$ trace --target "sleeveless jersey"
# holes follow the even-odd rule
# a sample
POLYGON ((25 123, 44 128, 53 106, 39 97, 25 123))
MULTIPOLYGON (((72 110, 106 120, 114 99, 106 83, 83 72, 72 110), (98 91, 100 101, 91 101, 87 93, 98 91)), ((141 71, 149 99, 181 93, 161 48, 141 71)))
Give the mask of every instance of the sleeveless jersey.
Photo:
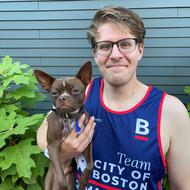
MULTIPOLYGON (((92 81, 88 91, 85 106, 86 110, 90 115, 95 117, 96 125, 93 140, 93 156, 94 166, 87 190, 117 190, 121 189, 130 190, 162 190, 161 183, 162 179, 165 173, 166 162, 163 154, 160 139, 160 125, 162 104, 165 93, 151 86, 149 88, 143 99, 135 106, 129 110, 120 112, 111 110, 104 104, 102 96, 103 82, 103 78, 99 78, 92 81)), ((80 176, 80 167, 79 166, 78 171, 80 176)))

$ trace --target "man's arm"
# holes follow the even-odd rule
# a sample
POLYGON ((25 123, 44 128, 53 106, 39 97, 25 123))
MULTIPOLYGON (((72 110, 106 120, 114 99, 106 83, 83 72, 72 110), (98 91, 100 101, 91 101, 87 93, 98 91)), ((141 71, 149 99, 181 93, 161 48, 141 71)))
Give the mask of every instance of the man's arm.
POLYGON ((167 132, 169 135, 169 147, 168 152, 166 156, 167 168, 169 177, 170 185, 170 190, 189 190, 190 188, 190 119, 186 109, 184 105, 176 98, 172 96, 168 95, 165 98, 163 106, 162 123, 162 127, 166 128, 164 130, 168 130, 167 132))
POLYGON ((47 143, 46 138, 48 126, 47 119, 47 115, 43 122, 39 128, 37 132, 37 143, 40 149, 44 152, 47 147, 47 143))

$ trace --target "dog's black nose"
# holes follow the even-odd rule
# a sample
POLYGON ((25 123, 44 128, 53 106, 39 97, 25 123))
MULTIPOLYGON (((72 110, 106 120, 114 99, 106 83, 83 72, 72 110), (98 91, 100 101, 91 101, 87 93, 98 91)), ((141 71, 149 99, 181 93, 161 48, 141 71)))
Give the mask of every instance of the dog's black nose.
POLYGON ((58 100, 62 102, 63 102, 67 100, 67 97, 65 96, 60 96, 58 100))
POLYGON ((68 100, 69 98, 69 96, 64 94, 60 96, 58 100, 61 102, 64 102, 68 100))

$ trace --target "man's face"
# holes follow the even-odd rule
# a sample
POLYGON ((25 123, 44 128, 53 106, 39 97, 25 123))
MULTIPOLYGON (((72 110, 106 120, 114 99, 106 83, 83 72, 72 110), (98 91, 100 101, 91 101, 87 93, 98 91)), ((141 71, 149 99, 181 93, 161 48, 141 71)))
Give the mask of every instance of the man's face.
MULTIPOLYGON (((95 50, 94 53, 95 60, 102 75, 107 83, 114 86, 121 86, 127 83, 131 80, 136 79, 136 71, 139 60, 142 58, 143 52, 144 47, 143 44, 137 44, 133 51, 131 52, 124 53, 119 50, 116 44, 114 44, 111 53, 108 55, 104 55, 98 54, 95 50)), ((96 42, 105 41, 116 42, 122 39, 129 38, 136 38, 132 34, 127 31, 123 32, 125 31, 119 29, 115 26, 111 24, 108 23, 104 23, 106 24, 101 25, 98 30, 98 36, 96 40, 96 42)))

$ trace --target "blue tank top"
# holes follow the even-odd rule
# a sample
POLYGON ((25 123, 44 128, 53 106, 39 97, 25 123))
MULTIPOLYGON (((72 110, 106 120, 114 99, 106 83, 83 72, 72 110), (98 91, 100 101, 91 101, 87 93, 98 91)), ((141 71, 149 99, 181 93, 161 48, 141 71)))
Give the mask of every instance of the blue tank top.
POLYGON ((102 96, 103 82, 103 78, 93 80, 89 88, 85 104, 86 109, 90 115, 95 117, 96 125, 93 141, 93 153, 94 167, 87 190, 100 190, 104 189, 111 190, 117 190, 121 189, 130 190, 158 190, 162 189, 161 184, 162 179, 165 173, 166 164, 162 150, 160 138, 160 125, 162 105, 165 93, 151 86, 149 88, 143 99, 135 106, 129 110, 120 112, 111 110, 104 104, 102 96))

